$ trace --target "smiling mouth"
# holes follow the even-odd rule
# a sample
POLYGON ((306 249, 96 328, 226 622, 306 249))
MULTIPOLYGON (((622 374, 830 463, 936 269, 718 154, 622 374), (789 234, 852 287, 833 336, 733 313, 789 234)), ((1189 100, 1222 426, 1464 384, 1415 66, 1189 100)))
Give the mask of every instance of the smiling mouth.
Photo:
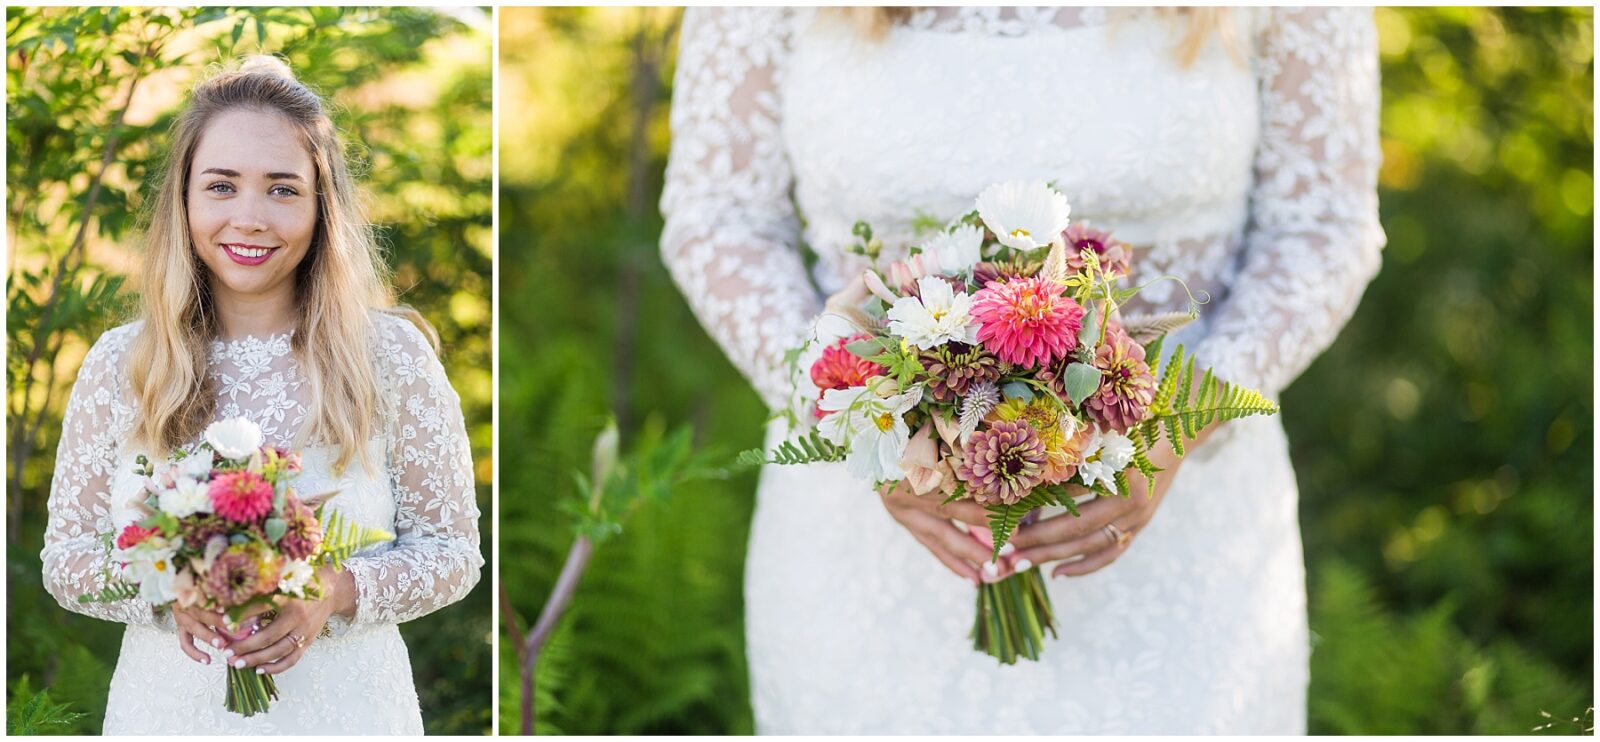
POLYGON ((277 248, 239 243, 222 243, 224 250, 235 262, 247 265, 256 265, 266 261, 277 248))

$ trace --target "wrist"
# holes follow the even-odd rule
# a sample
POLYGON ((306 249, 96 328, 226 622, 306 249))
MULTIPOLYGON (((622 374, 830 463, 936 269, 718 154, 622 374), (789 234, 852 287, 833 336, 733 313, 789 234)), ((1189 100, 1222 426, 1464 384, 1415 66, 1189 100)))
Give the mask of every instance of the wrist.
POLYGON ((323 587, 323 599, 330 607, 330 615, 335 615, 350 619, 354 618, 357 606, 358 591, 353 574, 348 570, 336 570, 331 567, 323 567, 320 575, 323 587))

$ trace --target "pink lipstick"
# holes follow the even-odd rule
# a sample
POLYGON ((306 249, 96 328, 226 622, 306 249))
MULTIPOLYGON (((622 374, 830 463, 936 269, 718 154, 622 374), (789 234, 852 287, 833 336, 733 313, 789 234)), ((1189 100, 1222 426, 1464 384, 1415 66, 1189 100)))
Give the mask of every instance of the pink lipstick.
POLYGON ((234 262, 242 265, 251 266, 259 265, 267 261, 276 252, 277 248, 243 243, 223 243, 222 247, 224 251, 234 262))

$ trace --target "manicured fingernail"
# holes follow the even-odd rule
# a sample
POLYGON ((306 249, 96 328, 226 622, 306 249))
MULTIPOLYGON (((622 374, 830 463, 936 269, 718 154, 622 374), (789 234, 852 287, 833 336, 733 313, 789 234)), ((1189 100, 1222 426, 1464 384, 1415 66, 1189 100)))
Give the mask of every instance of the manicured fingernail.
POLYGON ((218 648, 222 648, 222 641, 219 637, 214 637, 211 641, 212 646, 218 648))
POLYGON ((1001 556, 1008 556, 1016 551, 1016 549, 1012 543, 1006 543, 999 549, 998 554, 1001 556))
POLYGON ((255 670, 256 674, 261 675, 265 674, 265 672, 263 668, 258 666, 255 670))
POLYGON ((229 649, 224 649, 222 653, 221 653, 224 658, 229 658, 234 654, 233 650, 229 649))
POLYGON ((1033 565, 1031 561, 1025 558, 1021 558, 1016 561, 1014 565, 1014 570, 1019 573, 1024 572, 1033 567, 1033 565))
POLYGON ((957 520, 952 521, 955 527, 959 530, 964 533, 968 533, 969 529, 968 525, 964 522, 957 520))
POLYGON ((245 661, 241 658, 233 661, 233 667, 241 669, 246 665, 245 661))

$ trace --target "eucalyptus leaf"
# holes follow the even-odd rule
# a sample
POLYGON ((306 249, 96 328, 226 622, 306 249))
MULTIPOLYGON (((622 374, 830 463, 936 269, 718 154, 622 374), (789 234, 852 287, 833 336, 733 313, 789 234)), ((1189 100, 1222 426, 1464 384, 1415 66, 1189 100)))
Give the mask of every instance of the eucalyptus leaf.
POLYGON ((1014 381, 1003 386, 1001 390, 1004 397, 1008 400, 1019 399, 1025 402, 1031 401, 1034 397, 1034 393, 1025 383, 1014 381))
POLYGON ((263 526, 267 540, 272 544, 276 545, 286 532, 288 523, 283 519, 275 517, 264 520, 263 526))
POLYGON ((1078 336, 1079 345, 1092 348, 1099 344, 1100 332, 1101 313, 1097 302, 1090 301, 1085 307, 1086 310, 1078 336))
POLYGON ((1066 394, 1074 405, 1081 405, 1084 400, 1098 388, 1101 378, 1101 373, 1096 367, 1081 363, 1073 363, 1067 367, 1063 381, 1066 394))

